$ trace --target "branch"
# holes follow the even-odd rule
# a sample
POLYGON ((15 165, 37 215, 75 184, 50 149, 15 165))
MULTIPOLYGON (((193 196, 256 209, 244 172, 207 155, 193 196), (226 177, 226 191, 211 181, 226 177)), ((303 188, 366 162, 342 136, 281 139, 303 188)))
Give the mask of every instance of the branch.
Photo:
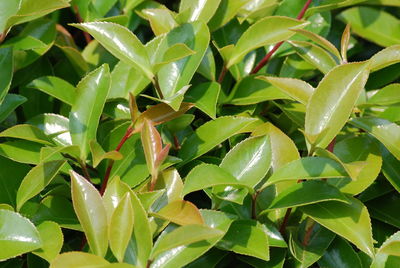
MULTIPOLYGON (((251 74, 255 74, 268 63, 270 59, 273 55, 280 47, 284 42, 284 41, 277 43, 269 53, 260 61, 252 71, 251 74)), ((299 13, 297 17, 299 20, 303 18, 305 13, 309 7, 312 1, 313 0, 307 0, 307 1, 299 13)))

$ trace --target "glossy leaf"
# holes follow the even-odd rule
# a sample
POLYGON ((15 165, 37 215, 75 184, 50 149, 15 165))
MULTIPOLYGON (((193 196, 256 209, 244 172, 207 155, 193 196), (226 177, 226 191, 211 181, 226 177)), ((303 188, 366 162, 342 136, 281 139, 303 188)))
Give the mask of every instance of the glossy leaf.
POLYGON ((40 161, 40 152, 42 145, 37 143, 23 140, 17 140, 15 141, 5 142, 0 144, 0 155, 10 159, 17 162, 31 164, 38 164, 40 161))
POLYGON ((297 29, 305 27, 308 23, 286 17, 272 16, 274 17, 268 17, 257 22, 253 25, 241 36, 230 55, 227 64, 228 68, 241 61, 246 54, 251 51, 259 47, 271 44, 274 44, 287 39, 294 35, 294 32, 290 29, 297 29), (265 29, 270 29, 269 31, 265 31, 265 29))
POLYGON ((226 185, 232 186, 247 187, 247 183, 238 181, 229 171, 215 165, 209 164, 201 164, 192 169, 185 179, 185 182, 182 194, 184 196, 192 192, 204 189, 215 186, 228 186, 226 185))
POLYGON ((90 148, 92 155, 93 163, 93 167, 96 167, 102 160, 107 159, 116 160, 120 160, 123 158, 122 154, 117 151, 115 151, 105 152, 101 146, 94 140, 90 142, 90 148))
POLYGON ((234 221, 226 234, 223 238, 218 244, 218 246, 226 250, 229 250, 240 254, 252 256, 265 260, 269 260, 270 257, 269 254, 268 240, 266 235, 256 222, 247 220, 243 220, 239 221, 234 221))
POLYGON ((378 118, 370 117, 363 117, 361 118, 352 119, 350 122, 357 127, 361 128, 368 132, 376 138, 385 145, 385 146, 396 158, 400 160, 400 126, 387 120, 378 118))
POLYGON ((345 240, 337 237, 332 243, 326 252, 318 262, 321 266, 328 267, 337 267, 337 266, 349 268, 352 267, 359 268, 363 267, 360 259, 357 254, 349 243, 345 240))
POLYGON ((150 22, 150 25, 153 31, 156 36, 162 34, 167 33, 178 25, 176 21, 175 20, 174 15, 170 10, 162 8, 153 8, 149 9, 146 9, 142 10, 142 12, 150 22))
POLYGON ((300 208, 302 212, 303 212, 323 226, 348 240, 370 256, 374 255, 370 217, 367 209, 361 202, 356 199, 351 197, 347 197, 350 203, 349 204, 338 202, 326 202, 309 205, 300 208), (353 231, 357 229, 357 233, 353 231))
POLYGON ((45 162, 38 165, 30 170, 21 183, 17 193, 17 210, 19 211, 23 204, 28 200, 41 192, 52 180, 55 177, 66 162, 65 160, 57 160, 55 161, 45 162))
POLYGON ((60 115, 56 114, 46 113, 47 114, 42 114, 32 118, 27 122, 37 127, 43 131, 46 135, 50 136, 55 143, 59 145, 66 146, 72 145, 71 136, 69 132, 69 119, 60 115))
POLYGON ((221 2, 216 12, 212 18, 209 22, 208 25, 211 30, 215 30, 223 26, 227 23, 239 12, 240 8, 244 6, 247 2, 247 0, 221 0, 221 2))
POLYGON ((203 125, 196 130, 183 144, 181 149, 178 154, 179 159, 180 157, 185 162, 194 159, 202 155, 207 152, 220 143, 232 136, 239 133, 243 132, 247 126, 256 121, 256 120, 252 118, 238 117, 220 117, 203 125))
POLYGON ((152 258, 153 258, 163 252, 180 246, 191 244, 197 242, 223 236, 224 232, 218 229, 211 228, 207 226, 193 224, 191 225, 187 225, 181 226, 175 229, 170 232, 164 233, 157 239, 157 242, 152 250, 152 258))
POLYGON ((387 86, 377 91, 373 96, 368 99, 368 103, 374 105, 391 105, 400 102, 400 98, 398 97, 400 89, 400 84, 395 84, 395 83, 387 86))
POLYGON ((110 87, 110 77, 108 65, 104 65, 90 73, 78 84, 76 100, 71 110, 69 124, 73 145, 79 145, 81 149, 81 159, 86 159, 89 151, 89 141, 95 139, 99 120, 108 94, 110 87))
POLYGON ((94 38, 112 54, 119 59, 142 71, 150 80, 153 80, 153 75, 147 53, 144 46, 136 36, 126 28, 118 24, 107 22, 88 22, 90 23, 73 24, 73 26, 86 31, 91 34, 94 38))
POLYGON ((206 83, 200 84, 196 87, 189 89, 185 96, 185 100, 192 103, 199 109, 208 115, 215 120, 216 116, 217 103, 220 92, 220 84, 215 82, 206 83))
POLYGON ((12 127, 7 129, 0 133, 0 137, 5 137, 16 138, 35 142, 47 145, 51 145, 52 144, 48 137, 39 129, 38 128, 31 125, 26 124, 22 124, 20 125, 16 125, 12 127))
POLYGON ((110 263, 107 261, 99 256, 84 252, 68 252, 61 254, 53 261, 51 263, 50 267, 53 268, 63 268, 72 267, 81 268, 89 266, 100 267, 105 267, 110 263))
POLYGON ((325 178, 334 178, 347 177, 347 173, 341 165, 333 160, 327 158, 317 157, 307 157, 305 158, 301 158, 288 163, 277 169, 262 187, 262 189, 270 185, 281 182, 285 181, 296 180, 301 180, 325 178))
POLYGON ((126 249, 130 240, 133 231, 134 215, 131 199, 128 192, 119 203, 115 209, 113 213, 110 221, 109 232, 110 248, 116 257, 119 262, 123 261, 126 249))
POLYGON ((180 108, 176 111, 173 109, 168 105, 164 103, 160 103, 149 108, 140 115, 138 119, 138 124, 144 123, 145 119, 151 121, 154 125, 158 125, 172 120, 179 117, 191 108, 193 107, 193 104, 185 102, 181 104, 180 108))
POLYGON ((144 121, 143 127, 141 131, 141 138, 143 146, 144 153, 146 158, 146 162, 150 173, 155 177, 158 170, 158 166, 156 165, 157 159, 162 150, 162 142, 160 134, 151 122, 147 120, 144 121))
POLYGON ((2 103, 0 103, 0 123, 2 123, 16 108, 28 100, 23 96, 15 94, 6 94, 4 98, 2 103))
POLYGON ((198 0, 193 1, 189 0, 184 0, 180 2, 179 11, 181 14, 181 19, 186 22, 191 22, 199 20, 203 21, 206 23, 212 18, 217 9, 220 4, 221 0, 208 0, 204 1, 198 0))
MULTIPOLYGON (((2 71, 0 75, 0 103, 1 105, 9 89, 13 75, 13 52, 11 47, 6 47, 8 48, 0 48, 0 68, 2 71)), ((14 4, 9 3, 12 5, 14 4)), ((0 20, 1 22, 1 17, 0 20)), ((0 27, 1 29, 1 24, 0 27)))
POLYGON ((399 252, 400 246, 400 232, 397 232, 394 234, 385 241, 382 245, 379 250, 379 253, 387 254, 389 255, 396 256, 400 256, 400 250, 399 252))
POLYGON ((368 77, 368 62, 362 62, 360 63, 352 63, 338 66, 328 73, 320 83, 309 101, 307 106, 305 124, 305 132, 309 142, 324 149, 343 127, 350 115, 359 95, 363 89, 368 77))
POLYGON ((376 71, 384 68, 388 66, 396 63, 400 61, 400 45, 394 45, 380 51, 371 57, 370 61, 371 67, 371 71, 376 71))
POLYGON ((204 221, 199 211, 195 205, 188 201, 181 200, 183 201, 177 200, 179 201, 174 201, 168 204, 159 211, 157 213, 153 213, 154 216, 170 221, 179 225, 202 224, 204 224, 204 221))
POLYGON ((75 87, 66 81, 57 77, 53 76, 47 76, 36 79, 29 84, 28 83, 28 87, 36 88, 62 101, 72 106, 75 102, 76 95, 76 91, 75 87))
POLYGON ((106 212, 100 194, 91 183, 81 176, 73 171, 70 172, 71 178, 71 190, 74 209, 85 233, 89 246, 94 253, 99 256, 105 256, 108 246, 108 228, 106 212))
POLYGON ((0 224, 1 228, 0 237, 0 245, 2 249, 0 256, 1 261, 18 256, 18 255, 32 251, 38 248, 42 247, 42 241, 40 237, 39 233, 35 226, 26 218, 23 217, 19 214, 8 210, 0 209, 0 224))
POLYGON ((37 250, 33 251, 33 254, 37 255, 50 262, 57 257, 61 250, 64 241, 63 234, 59 225, 56 223, 50 221, 46 221, 37 226, 37 229, 40 235, 43 244, 41 248, 37 250))

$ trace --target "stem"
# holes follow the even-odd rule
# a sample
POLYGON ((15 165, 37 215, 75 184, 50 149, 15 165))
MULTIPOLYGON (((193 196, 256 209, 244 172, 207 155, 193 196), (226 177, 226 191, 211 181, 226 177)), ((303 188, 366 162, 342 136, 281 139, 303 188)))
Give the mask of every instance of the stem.
POLYGON ((173 136, 174 142, 174 146, 176 150, 180 150, 181 148, 181 146, 177 136, 176 135, 175 133, 173 136))
MULTIPOLYGON (((280 47, 284 42, 284 41, 277 43, 272 49, 256 66, 252 71, 251 74, 256 74, 259 70, 265 66, 273 55, 280 47)), ((299 13, 297 17, 299 20, 303 18, 305 13, 309 7, 312 1, 313 0, 307 0, 303 7, 299 13)))
MULTIPOLYGON (((84 22, 83 21, 82 17, 81 17, 77 6, 74 6, 73 8, 78 22, 80 23, 84 22)), ((89 44, 92 40, 91 36, 86 32, 84 30, 83 33, 86 43, 89 44)))
POLYGON ((314 220, 311 225, 307 230, 305 235, 303 239, 302 245, 305 247, 308 246, 312 233, 314 227, 316 222, 314 220))
POLYGON ((78 161, 82 169, 83 174, 87 181, 91 182, 90 176, 87 168, 85 163, 81 160, 79 159, 78 161))
MULTIPOLYGON (((113 160, 110 160, 106 171, 105 176, 100 189, 100 194, 103 195, 104 193, 109 180, 112 169, 114 162, 113 160)), ((126 141, 130 138, 133 133, 133 129, 132 126, 129 126, 126 131, 115 150, 117 151, 121 151, 120 150, 126 141)))
POLYGON ((285 233, 286 227, 289 220, 290 215, 292 210, 292 208, 288 208, 286 211, 284 218, 281 225, 279 229, 279 231, 283 236, 285 233))
POLYGON ((164 99, 164 97, 159 84, 158 79, 156 76, 154 79, 154 87, 160 99, 164 99))
POLYGON ((6 36, 6 34, 5 33, 1 33, 0 36, 0 44, 5 40, 6 36))
POLYGON ((257 192, 253 195, 252 196, 252 217, 253 219, 257 219, 257 214, 256 207, 257 203, 256 203, 258 196, 260 193, 259 191, 255 191, 257 192))
POLYGON ((222 84, 223 81, 226 75, 228 70, 226 66, 224 65, 218 78, 217 82, 220 84, 222 84))
POLYGON ((150 186, 149 191, 150 192, 154 191, 155 186, 157 182, 158 176, 158 172, 157 172, 151 176, 151 182, 150 186))

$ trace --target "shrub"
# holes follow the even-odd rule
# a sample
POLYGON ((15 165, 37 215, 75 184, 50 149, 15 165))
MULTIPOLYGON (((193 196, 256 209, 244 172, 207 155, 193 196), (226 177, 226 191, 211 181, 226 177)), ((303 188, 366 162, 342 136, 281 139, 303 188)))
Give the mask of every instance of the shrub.
POLYGON ((399 109, 400 27, 398 1, 356 0, 313 1, 309 0, 188 0, 159 2, 148 0, 71 1, 63 0, 13 0, 0 2, 0 253, 1 267, 238 267, 400 267, 400 217, 400 142, 399 109))

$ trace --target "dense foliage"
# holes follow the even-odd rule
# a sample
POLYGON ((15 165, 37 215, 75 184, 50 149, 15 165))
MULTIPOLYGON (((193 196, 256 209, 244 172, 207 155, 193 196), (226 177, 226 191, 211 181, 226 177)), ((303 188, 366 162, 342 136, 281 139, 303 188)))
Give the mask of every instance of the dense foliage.
POLYGON ((341 267, 400 267, 400 83, 400 12, 400 0, 192 0, 170 1, 135 0, 0 0, 0 267, 153 267, 341 267))

